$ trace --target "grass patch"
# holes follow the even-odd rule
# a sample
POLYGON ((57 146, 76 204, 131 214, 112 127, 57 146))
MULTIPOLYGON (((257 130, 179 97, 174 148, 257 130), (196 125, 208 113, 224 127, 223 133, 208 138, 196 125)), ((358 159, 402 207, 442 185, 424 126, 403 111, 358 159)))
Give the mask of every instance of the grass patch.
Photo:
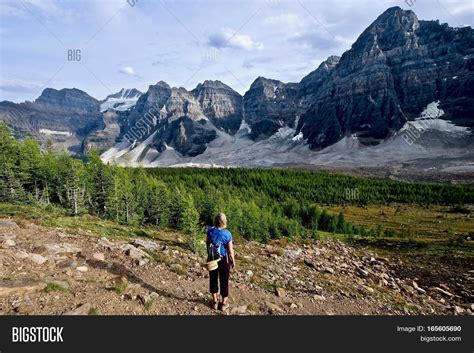
POLYGON ((88 311, 88 315, 92 316, 96 316, 100 314, 99 313, 97 309, 96 308, 92 308, 88 311))
POLYGON ((173 272, 179 275, 185 275, 186 273, 186 272, 180 264, 179 264, 173 263, 175 264, 171 264, 170 269, 173 272))
POLYGON ((433 239, 446 239, 448 233, 468 235, 474 228, 474 219, 467 214, 464 207, 459 206, 452 208, 447 206, 433 205, 425 207, 411 204, 402 204, 380 205, 375 204, 362 207, 356 206, 337 206, 329 207, 329 211, 336 213, 343 212, 347 221, 357 225, 363 225, 373 229, 379 225, 384 229, 390 229, 394 231, 396 236, 403 238, 417 237, 433 239))
POLYGON ((127 288, 127 283, 123 282, 118 282, 114 283, 111 287, 107 288, 113 291, 119 295, 123 294, 127 288))
POLYGON ((146 301, 144 305, 145 309, 146 311, 147 309, 147 311, 151 309, 154 303, 154 300, 153 299, 149 299, 151 300, 146 301))
POLYGON ((77 216, 70 216, 62 209, 57 207, 51 206, 23 205, 0 203, 0 216, 13 218, 22 224, 22 220, 28 220, 34 223, 46 226, 64 229, 72 233, 91 233, 103 236, 110 237, 126 238, 139 236, 144 237, 157 237, 158 230, 150 226, 139 226, 120 224, 109 220, 105 220, 98 217, 86 214, 77 216))
POLYGON ((46 293, 57 292, 68 292, 69 290, 67 288, 63 287, 57 283, 52 282, 48 282, 47 285, 44 290, 46 293))

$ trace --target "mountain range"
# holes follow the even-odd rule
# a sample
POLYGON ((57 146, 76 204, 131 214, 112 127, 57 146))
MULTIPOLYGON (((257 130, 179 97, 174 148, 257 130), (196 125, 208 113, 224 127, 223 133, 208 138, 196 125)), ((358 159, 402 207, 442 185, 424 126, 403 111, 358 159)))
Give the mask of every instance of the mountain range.
POLYGON ((222 82, 206 80, 191 90, 173 87, 162 81, 152 85, 143 93, 135 89, 124 89, 100 101, 77 89, 45 89, 36 101, 22 103, 0 102, 0 119, 8 124, 18 137, 33 136, 43 143, 50 140, 57 146, 78 154, 99 148, 105 162, 116 162, 121 165, 154 167, 159 166, 207 165, 240 166, 332 165, 350 167, 396 165, 401 168, 408 166, 424 170, 432 168, 449 171, 474 171, 474 147, 472 135, 474 124, 474 30, 470 27, 453 28, 435 21, 420 21, 413 11, 392 7, 379 16, 341 57, 331 56, 298 83, 287 83, 259 76, 243 96, 222 82))

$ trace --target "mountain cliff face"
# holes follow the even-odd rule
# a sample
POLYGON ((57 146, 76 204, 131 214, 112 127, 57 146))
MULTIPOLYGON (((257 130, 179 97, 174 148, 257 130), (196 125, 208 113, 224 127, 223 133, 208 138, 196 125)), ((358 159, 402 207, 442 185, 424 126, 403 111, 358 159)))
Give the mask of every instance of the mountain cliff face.
POLYGON ((0 120, 10 125, 18 137, 32 136, 44 143, 49 140, 59 148, 65 148, 75 152, 80 152, 81 140, 92 131, 103 128, 103 122, 100 117, 98 101, 84 92, 77 89, 66 89, 58 90, 46 88, 35 102, 28 102, 17 104, 6 101, 0 102, 0 120))
POLYGON ((149 147, 161 152, 171 148, 186 156, 194 156, 203 152, 206 148, 206 144, 214 139, 217 135, 216 130, 222 130, 232 134, 238 130, 242 119, 241 96, 226 85, 218 81, 206 81, 191 91, 181 88, 172 88, 166 83, 161 81, 154 85, 150 86, 147 92, 141 96, 133 109, 123 116, 122 123, 125 132, 124 137, 134 143, 143 141, 153 135, 152 140, 148 141, 149 147))
POLYGON ((250 88, 245 94, 243 100, 243 105, 245 121, 251 128, 250 137, 255 140, 260 140, 269 137, 278 131, 278 129, 284 126, 288 126, 293 127, 297 114, 297 106, 296 100, 298 93, 298 86, 292 83, 286 84, 277 80, 270 80, 259 76, 252 84, 250 88))
POLYGON ((413 12, 394 7, 381 14, 359 37, 349 50, 340 57, 332 55, 298 83, 287 83, 258 76, 243 97, 221 81, 205 81, 192 90, 172 87, 162 81, 150 86, 144 94, 135 89, 124 89, 100 102, 78 89, 46 89, 36 101, 17 104, 6 102, 0 102, 0 119, 13 127, 19 136, 33 135, 43 140, 51 139, 84 152, 94 148, 104 151, 113 147, 107 157, 110 161, 117 151, 129 160, 157 165, 165 157, 165 165, 193 157, 221 159, 220 154, 237 154, 242 151, 254 152, 254 147, 258 148, 260 161, 276 151, 292 151, 296 156, 306 148, 317 151, 336 146, 381 146, 392 137, 397 136, 429 107, 436 107, 438 113, 436 126, 448 127, 442 134, 463 131, 461 140, 449 137, 449 141, 465 141, 474 125, 474 31, 471 27, 453 28, 435 21, 420 21, 413 12), (209 146, 214 152, 207 153, 209 146))
POLYGON ((309 142, 312 148, 321 148, 333 144, 346 135, 355 134, 363 142, 372 143, 389 136, 402 127, 407 120, 412 120, 431 102, 440 100, 446 119, 450 119, 464 126, 472 126, 474 122, 473 70, 474 62, 474 31, 470 27, 454 29, 436 22, 419 21, 414 13, 395 7, 388 10, 363 32, 349 51, 344 54, 328 75, 315 86, 310 85, 313 91, 313 104, 302 116, 299 122, 298 129, 309 142))
POLYGON ((191 91, 193 95, 199 103, 205 116, 209 118, 215 126, 230 134, 235 134, 241 125, 243 112, 242 101, 242 96, 228 86, 219 81, 212 81, 206 80, 203 84, 198 84, 196 88, 191 91))
POLYGON ((35 103, 47 109, 56 110, 68 111, 80 113, 94 113, 98 111, 99 106, 99 102, 94 98, 82 91, 74 88, 72 89, 65 89, 57 90, 50 88, 46 88, 39 97, 35 101, 35 103))

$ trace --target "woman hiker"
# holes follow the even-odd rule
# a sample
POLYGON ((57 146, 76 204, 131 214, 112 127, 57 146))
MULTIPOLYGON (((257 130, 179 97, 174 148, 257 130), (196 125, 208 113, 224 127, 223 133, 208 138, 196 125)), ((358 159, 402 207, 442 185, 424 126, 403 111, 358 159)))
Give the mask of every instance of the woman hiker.
POLYGON ((207 238, 206 243, 207 247, 208 261, 220 259, 218 262, 218 268, 209 272, 210 278, 210 292, 212 295, 212 308, 224 311, 229 308, 228 300, 229 290, 228 288, 230 269, 235 267, 235 260, 231 233, 227 229, 227 219, 224 213, 219 213, 214 220, 214 227, 209 227, 207 231, 207 238), (218 280, 220 283, 220 292, 222 299, 220 305, 218 302, 218 297, 219 287, 218 280))

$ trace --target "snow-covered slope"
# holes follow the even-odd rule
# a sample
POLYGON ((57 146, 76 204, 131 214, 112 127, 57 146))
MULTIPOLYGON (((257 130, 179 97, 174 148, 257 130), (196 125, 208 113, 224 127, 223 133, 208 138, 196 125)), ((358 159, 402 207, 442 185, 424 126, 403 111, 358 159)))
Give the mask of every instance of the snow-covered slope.
POLYGON ((122 88, 118 93, 111 95, 107 96, 107 98, 101 103, 100 107, 100 111, 104 112, 108 110, 125 111, 133 107, 137 103, 138 99, 142 94, 141 92, 135 89, 128 89, 122 88))
MULTIPOLYGON (((442 164, 437 168, 472 168, 474 160, 474 140, 470 131, 466 128, 462 128, 439 118, 443 113, 438 107, 439 102, 432 102, 416 121, 408 122, 398 133, 374 146, 368 146, 361 143, 356 135, 347 136, 336 143, 319 151, 311 151, 308 144, 293 128, 283 127, 267 139, 256 142, 247 137, 248 129, 244 121, 238 133, 232 136, 216 128, 218 138, 208 143, 205 152, 194 157, 184 157, 168 145, 162 153, 150 147, 153 135, 135 146, 124 143, 118 145, 103 154, 102 159, 106 162, 113 162, 127 166, 161 167, 166 166, 176 167, 191 166, 210 167, 214 166, 233 167, 310 166, 334 166, 347 168, 391 166, 405 164, 416 165, 417 161, 431 160, 435 166, 437 161, 444 159, 442 164), (409 143, 406 137, 407 131, 419 131, 416 139, 409 143)), ((211 121, 205 121, 209 128, 215 128, 211 121)), ((427 163, 420 164, 421 169, 427 163)))

